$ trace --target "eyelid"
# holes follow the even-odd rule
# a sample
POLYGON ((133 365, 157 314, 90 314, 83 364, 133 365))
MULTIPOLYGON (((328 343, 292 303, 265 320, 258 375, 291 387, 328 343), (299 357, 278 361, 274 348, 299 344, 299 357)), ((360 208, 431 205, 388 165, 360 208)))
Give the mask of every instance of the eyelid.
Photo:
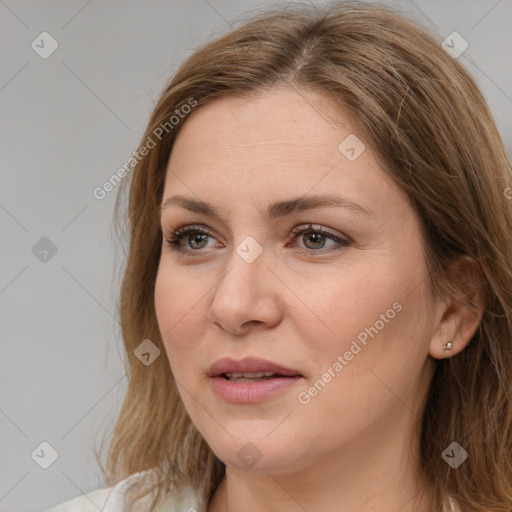
POLYGON ((299 235, 305 232, 312 231, 317 232, 348 243, 350 243, 353 241, 349 237, 339 232, 326 227, 320 224, 306 223, 297 226, 290 231, 290 233, 295 235, 299 235))

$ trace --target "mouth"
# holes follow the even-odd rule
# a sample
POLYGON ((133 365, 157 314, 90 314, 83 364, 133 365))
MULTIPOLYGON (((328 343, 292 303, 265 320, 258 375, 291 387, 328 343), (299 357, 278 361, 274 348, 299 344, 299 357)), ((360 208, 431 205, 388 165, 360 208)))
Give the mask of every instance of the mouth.
POLYGON ((268 399, 289 389, 302 379, 303 375, 298 371, 267 360, 255 358, 245 358, 239 361, 231 358, 224 358, 213 364, 208 373, 213 390, 226 402, 233 404, 254 403, 268 399))
POLYGON ((291 377, 302 376, 299 371, 268 360, 252 357, 246 357, 240 360, 227 357, 218 360, 210 366, 208 373, 208 377, 217 377, 222 376, 230 380, 233 379, 264 379, 279 377, 291 377))
POLYGON ((260 371, 262 372, 246 372, 242 373, 238 372, 237 373, 231 372, 224 373, 220 375, 231 382, 254 382, 278 378, 290 378, 294 376, 287 376, 277 373, 260 371))

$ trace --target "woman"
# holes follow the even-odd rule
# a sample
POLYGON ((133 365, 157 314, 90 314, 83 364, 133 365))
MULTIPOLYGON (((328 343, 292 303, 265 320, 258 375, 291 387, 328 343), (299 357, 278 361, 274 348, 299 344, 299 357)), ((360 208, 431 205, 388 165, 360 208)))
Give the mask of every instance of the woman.
POLYGON ((110 445, 105 475, 110 487, 64 504, 53 511, 79 511, 105 504, 104 510, 296 511, 510 511, 512 507, 512 413, 510 368, 512 364, 512 215, 510 162, 485 100, 467 71, 436 39, 405 14, 375 4, 337 3, 326 6, 295 6, 264 13, 196 51, 177 72, 157 103, 134 161, 129 194, 130 249, 121 292, 120 313, 129 369, 129 386, 110 445))

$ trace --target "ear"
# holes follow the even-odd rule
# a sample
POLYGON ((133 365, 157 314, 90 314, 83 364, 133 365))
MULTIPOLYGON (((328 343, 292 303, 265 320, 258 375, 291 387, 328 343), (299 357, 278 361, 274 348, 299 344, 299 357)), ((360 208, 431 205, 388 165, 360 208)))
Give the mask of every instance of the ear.
POLYGON ((438 316, 439 320, 429 347, 429 354, 436 359, 442 359, 450 357, 462 351, 468 344, 475 333, 482 319, 485 302, 482 274, 479 264, 473 259, 468 256, 462 256, 451 265, 452 282, 458 289, 457 295, 441 302, 438 316), (452 350, 447 350, 443 347, 450 342, 452 346, 452 350))

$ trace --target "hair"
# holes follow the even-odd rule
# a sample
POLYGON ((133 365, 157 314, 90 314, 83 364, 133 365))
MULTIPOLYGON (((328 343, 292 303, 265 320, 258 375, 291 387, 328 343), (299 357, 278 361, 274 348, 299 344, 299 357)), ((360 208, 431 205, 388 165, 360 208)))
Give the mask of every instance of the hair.
POLYGON ((137 153, 162 130, 157 145, 135 163, 131 176, 126 219, 129 244, 119 298, 121 334, 126 352, 127 391, 111 436, 104 478, 111 485, 135 473, 151 469, 158 478, 138 484, 129 504, 153 491, 152 512, 168 492, 185 484, 191 484, 205 507, 225 474, 225 464, 214 454, 189 417, 182 403, 167 357, 160 357, 146 367, 133 354, 142 340, 149 339, 165 354, 155 312, 154 292, 162 241, 159 215, 168 161, 175 139, 187 118, 169 127, 169 119, 186 104, 196 105, 191 115, 204 105, 229 95, 248 96, 269 92, 276 87, 290 88, 302 94, 319 93, 337 103, 339 111, 350 117, 358 137, 371 147, 384 168, 405 193, 419 219, 431 291, 444 298, 463 294, 462 286, 449 271, 450 264, 465 255, 476 262, 485 303, 479 326, 467 347, 455 356, 437 360, 418 430, 421 475, 433 488, 432 511, 442 510, 451 495, 465 512, 512 510, 512 235, 512 202, 504 191, 512 189, 511 163, 486 101, 468 71, 442 48, 441 40, 405 11, 375 3, 333 2, 322 5, 287 3, 256 14, 215 39, 202 45, 180 66, 156 103, 137 153), (469 453, 468 460, 453 470, 440 455, 455 440, 469 453))

